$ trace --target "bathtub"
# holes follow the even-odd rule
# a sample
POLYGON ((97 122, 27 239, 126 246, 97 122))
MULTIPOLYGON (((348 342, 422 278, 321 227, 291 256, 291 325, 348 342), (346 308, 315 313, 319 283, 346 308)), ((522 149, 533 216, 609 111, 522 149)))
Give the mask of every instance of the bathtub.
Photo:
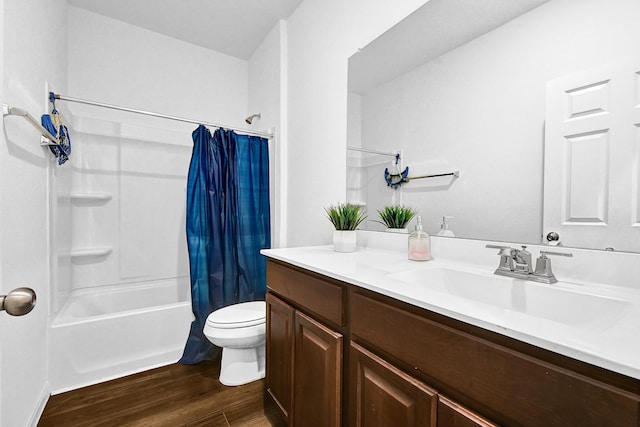
POLYGON ((181 278, 158 282, 147 282, 139 284, 124 284, 72 291, 69 297, 52 322, 50 332, 51 363, 50 370, 51 391, 55 394, 177 362, 181 356, 193 317, 191 309, 189 279, 181 278))

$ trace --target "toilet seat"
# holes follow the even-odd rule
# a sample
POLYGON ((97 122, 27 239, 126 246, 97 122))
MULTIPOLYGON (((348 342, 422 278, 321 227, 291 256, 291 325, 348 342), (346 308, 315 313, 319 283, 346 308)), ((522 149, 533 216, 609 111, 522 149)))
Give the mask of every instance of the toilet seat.
POLYGON ((232 329, 250 327, 266 323, 266 305, 264 301, 249 302, 231 305, 217 310, 209 315, 206 322, 207 326, 214 328, 225 329, 232 329))

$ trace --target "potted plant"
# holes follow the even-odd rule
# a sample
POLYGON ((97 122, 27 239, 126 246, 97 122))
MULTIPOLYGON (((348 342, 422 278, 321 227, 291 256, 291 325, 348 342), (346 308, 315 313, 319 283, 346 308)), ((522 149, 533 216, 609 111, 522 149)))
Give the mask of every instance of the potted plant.
POLYGON ((364 220, 366 216, 361 206, 348 203, 341 203, 324 208, 328 218, 335 227, 333 238, 334 250, 338 252, 353 252, 356 248, 357 243, 356 236, 356 229, 364 220))
POLYGON ((386 226, 388 232, 408 233, 407 225, 416 214, 417 212, 413 210, 413 208, 400 205, 390 205, 385 207, 381 210, 377 210, 378 214, 382 221, 375 221, 386 226))

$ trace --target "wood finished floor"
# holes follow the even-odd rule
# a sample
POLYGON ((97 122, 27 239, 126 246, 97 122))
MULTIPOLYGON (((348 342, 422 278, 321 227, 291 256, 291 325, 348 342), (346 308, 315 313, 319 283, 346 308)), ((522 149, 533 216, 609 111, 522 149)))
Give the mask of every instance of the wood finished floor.
POLYGON ((285 426, 272 404, 265 399, 264 380, 237 387, 225 387, 218 381, 219 361, 211 361, 193 365, 175 364, 53 396, 49 400, 39 423, 38 427, 78 427, 82 426, 101 427, 125 426, 148 427, 236 427, 243 426, 252 427, 285 426))

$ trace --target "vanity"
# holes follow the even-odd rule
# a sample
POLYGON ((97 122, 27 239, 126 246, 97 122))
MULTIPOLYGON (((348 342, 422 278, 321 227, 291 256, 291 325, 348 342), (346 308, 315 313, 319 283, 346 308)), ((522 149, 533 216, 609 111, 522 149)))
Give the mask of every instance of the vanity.
MULTIPOLYGON (((369 233, 368 245, 351 254, 337 254, 331 246, 267 250, 267 344, 266 388, 268 396, 275 402, 288 426, 607 426, 640 426, 640 345, 636 343, 640 294, 637 290, 563 281, 563 263, 558 260, 558 284, 543 284, 492 275, 498 261, 494 252, 481 256, 477 264, 449 256, 467 244, 464 254, 484 254, 481 242, 442 238, 433 240, 434 260, 423 264, 406 260, 406 236, 377 237, 386 233, 369 233), (578 308, 561 310, 565 302, 578 308), (396 239, 380 243, 376 239, 396 239)), ((589 256, 576 253, 577 263, 589 256)))
POLYGON ((638 190, 635 148, 631 148, 640 120, 637 55, 639 3, 628 0, 588 3, 571 0, 502 1, 489 8, 479 2, 430 1, 348 59, 347 202, 365 206, 370 215, 363 228, 381 230, 375 212, 389 205, 405 204, 420 212, 427 233, 434 235, 441 216, 452 215, 456 239, 432 238, 433 261, 417 263, 406 260, 406 236, 395 239, 384 233, 369 233, 354 254, 335 254, 330 246, 264 251, 269 258, 267 274, 267 390, 290 426, 611 426, 640 427, 640 264, 638 190), (543 284, 514 277, 510 259, 518 258, 519 273, 532 274, 531 259, 542 258, 534 272, 543 284), (399 186, 384 187, 389 169, 408 174, 399 186), (535 244, 522 253, 514 242, 542 242, 545 237, 553 247, 535 244), (550 262, 559 282, 548 275, 550 262), (546 260, 540 251, 556 252, 546 260))

